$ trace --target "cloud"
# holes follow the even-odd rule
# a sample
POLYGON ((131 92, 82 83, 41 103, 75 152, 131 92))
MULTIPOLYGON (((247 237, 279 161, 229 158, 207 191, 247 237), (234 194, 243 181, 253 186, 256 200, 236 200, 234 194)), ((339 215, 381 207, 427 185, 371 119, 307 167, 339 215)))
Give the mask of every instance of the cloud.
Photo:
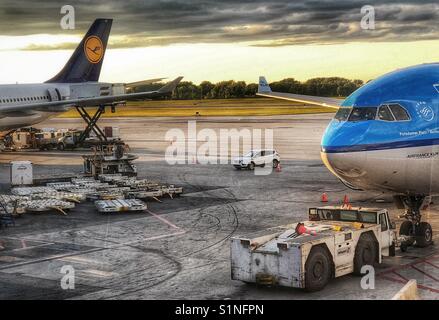
MULTIPOLYGON (((344 0, 334 1, 248 0, 237 1, 227 0, 161 0, 134 0, 130 1, 102 0, 74 0, 69 2, 76 10, 76 30, 72 31, 61 30, 59 25, 61 4, 58 0, 46 0, 42 2, 27 0, 18 1, 2 0, 0 4, 0 35, 11 35, 83 33, 96 17, 109 17, 115 19, 110 46, 114 48, 141 47, 156 45, 167 45, 177 43, 223 43, 244 42, 256 46, 279 46, 299 44, 348 42, 357 41, 407 41, 436 39, 439 33, 439 27, 436 22, 439 17, 439 6, 435 1, 397 0, 382 1, 344 0), (376 7, 376 29, 366 31, 359 28, 361 17, 360 8, 367 3, 376 7)), ((25 49, 34 50, 70 49, 75 46, 74 42, 49 45, 31 44, 25 49)))

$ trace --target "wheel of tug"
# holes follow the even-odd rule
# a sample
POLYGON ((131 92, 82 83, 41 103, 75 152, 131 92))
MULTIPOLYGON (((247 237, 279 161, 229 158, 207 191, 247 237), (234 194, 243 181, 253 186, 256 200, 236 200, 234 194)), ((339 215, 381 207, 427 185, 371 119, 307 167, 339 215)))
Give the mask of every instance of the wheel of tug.
POLYGON ((309 255, 305 264, 305 290, 311 292, 322 290, 327 284, 331 278, 332 264, 331 258, 328 252, 324 247, 320 246, 314 246, 311 250, 309 255))
POLYGON ((272 164, 273 166, 273 168, 277 168, 279 164, 279 161, 275 159, 274 159, 272 164))
POLYGON ((416 229, 416 246, 421 247, 421 248, 429 246, 432 242, 433 237, 432 228, 430 224, 426 222, 421 222, 417 228, 416 229))
POLYGON ((248 166, 247 166, 249 170, 254 170, 255 169, 255 165, 254 162, 250 162, 252 163, 248 164, 248 166))
POLYGON ((362 275, 361 270, 363 266, 368 265, 373 266, 377 259, 377 246, 374 238, 371 234, 367 233, 363 233, 360 237, 355 250, 354 263, 354 275, 362 275))
MULTIPOLYGON (((413 232, 414 225, 411 221, 407 220, 401 224, 399 233, 400 235, 409 236, 413 236, 414 234, 414 230, 413 232)), ((407 246, 410 246, 414 244, 414 238, 412 238, 404 244, 407 246)))

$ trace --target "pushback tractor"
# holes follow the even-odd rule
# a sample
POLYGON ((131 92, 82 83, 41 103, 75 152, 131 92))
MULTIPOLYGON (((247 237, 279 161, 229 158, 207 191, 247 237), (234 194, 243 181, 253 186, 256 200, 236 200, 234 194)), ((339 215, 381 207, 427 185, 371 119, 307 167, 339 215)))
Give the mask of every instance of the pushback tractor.
POLYGON ((271 234, 257 234, 252 237, 234 237, 231 241, 231 271, 232 279, 250 283, 255 283, 263 285, 275 285, 298 288, 303 288, 309 291, 317 291, 323 289, 331 279, 350 274, 361 275, 363 266, 382 263, 382 256, 395 256, 395 249, 408 241, 405 236, 398 238, 395 229, 395 224, 390 220, 388 211, 384 209, 341 207, 329 206, 309 209, 309 221, 300 222, 271 229, 271 234))

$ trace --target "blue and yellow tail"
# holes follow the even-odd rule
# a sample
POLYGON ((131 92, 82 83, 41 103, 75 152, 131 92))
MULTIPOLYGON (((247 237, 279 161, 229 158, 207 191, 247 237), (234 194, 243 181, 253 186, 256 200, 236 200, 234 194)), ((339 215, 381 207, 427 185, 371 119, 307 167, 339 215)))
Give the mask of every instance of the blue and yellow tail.
POLYGON ((69 60, 62 70, 54 77, 46 82, 50 83, 73 83, 93 81, 98 81, 100 74, 103 61, 112 24, 112 19, 96 19, 81 42, 78 46, 69 60))

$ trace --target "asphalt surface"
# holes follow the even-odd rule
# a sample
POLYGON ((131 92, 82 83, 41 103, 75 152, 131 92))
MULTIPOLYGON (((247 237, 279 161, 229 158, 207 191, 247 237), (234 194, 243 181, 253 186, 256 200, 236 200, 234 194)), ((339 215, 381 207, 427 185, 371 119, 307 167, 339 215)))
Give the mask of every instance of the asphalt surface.
MULTIPOLYGON (((4 249, 0 251, 0 299, 278 299, 390 299, 410 278, 418 279, 420 296, 425 299, 438 299, 439 257, 437 246, 421 249, 411 247, 407 253, 397 252, 397 257, 385 258, 383 264, 377 267, 375 289, 363 290, 360 285, 360 278, 350 275, 335 279, 321 292, 309 293, 297 289, 248 285, 230 279, 229 240, 232 236, 246 235, 272 227, 306 219, 308 208, 321 205, 320 199, 323 191, 329 195, 329 204, 339 204, 347 193, 353 205, 388 208, 398 224, 402 221, 395 217, 402 212, 397 210, 387 196, 365 192, 354 192, 342 185, 322 164, 319 157, 319 142, 330 115, 305 115, 307 116, 196 119, 199 128, 270 128, 274 129, 275 147, 282 155, 282 170, 266 176, 258 176, 248 170, 236 171, 229 165, 167 164, 163 156, 170 143, 164 137, 169 129, 187 127, 187 119, 109 119, 100 124, 119 126, 122 136, 139 157, 137 164, 140 177, 185 187, 183 196, 173 199, 163 199, 163 203, 149 202, 146 213, 103 215, 97 213, 91 203, 80 204, 65 217, 53 212, 38 214, 27 214, 16 220, 16 226, 0 230, 0 242, 4 249), (73 267, 75 274, 75 289, 65 290, 61 289, 62 269, 65 265, 73 267)), ((82 172, 80 152, 64 152, 52 151, 40 152, 26 151, 0 154, 0 187, 7 193, 9 177, 8 161, 13 160, 32 160, 36 174, 48 175, 65 172, 82 172)), ((80 120, 51 119, 40 127, 80 127, 80 120)), ((423 215, 433 226, 435 234, 439 233, 438 207, 434 204, 423 215)))

